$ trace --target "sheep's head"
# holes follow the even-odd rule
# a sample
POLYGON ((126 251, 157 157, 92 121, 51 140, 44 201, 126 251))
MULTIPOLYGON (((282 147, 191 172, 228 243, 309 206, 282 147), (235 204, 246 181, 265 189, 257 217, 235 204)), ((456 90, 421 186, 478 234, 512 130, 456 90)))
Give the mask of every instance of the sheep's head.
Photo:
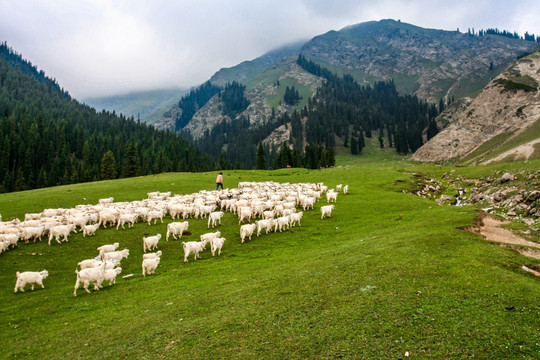
POLYGON ((44 279, 48 277, 48 271, 46 270, 44 270, 40 272, 40 274, 42 277, 44 279))

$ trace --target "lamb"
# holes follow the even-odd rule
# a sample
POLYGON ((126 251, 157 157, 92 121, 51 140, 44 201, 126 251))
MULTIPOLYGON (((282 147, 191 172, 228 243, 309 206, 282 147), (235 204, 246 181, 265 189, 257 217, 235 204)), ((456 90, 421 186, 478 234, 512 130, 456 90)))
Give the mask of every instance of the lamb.
POLYGON ((221 232, 219 231, 217 231, 213 233, 208 233, 200 235, 200 243, 201 241, 204 245, 205 248, 207 244, 210 243, 211 239, 221 237, 221 232))
POLYGON ((226 239, 224 238, 213 238, 211 241, 211 249, 212 257, 214 257, 216 249, 217 251, 218 249, 218 256, 220 256, 222 247, 226 239))
POLYGON ((282 216, 278 218, 277 218, 275 222, 275 231, 273 232, 277 232, 278 226, 280 231, 281 233, 284 226, 286 230, 289 226, 290 220, 289 216, 282 216))
POLYGON ((219 222, 219 225, 221 225, 221 218, 223 217, 224 213, 223 211, 219 211, 217 212, 211 212, 208 217, 208 228, 210 227, 210 223, 211 223, 213 228, 215 227, 217 222, 219 222))
POLYGON ((343 194, 347 194, 348 192, 348 185, 345 185, 343 188, 343 194))
POLYGON ((295 225, 297 222, 299 226, 301 226, 300 221, 303 216, 303 212, 297 212, 299 213, 294 213, 290 215, 290 225, 291 227, 295 226, 295 225))
POLYGON ((73 224, 69 224, 71 225, 59 225, 51 227, 49 234, 49 238, 48 245, 50 245, 50 243, 53 237, 54 237, 56 241, 60 244, 59 238, 63 236, 63 241, 68 241, 67 237, 72 231, 76 233, 75 225, 73 224))
POLYGON ((319 209, 321 209, 321 219, 322 219, 326 216, 324 215, 328 215, 328 217, 331 217, 331 213, 334 208, 334 205, 325 205, 327 206, 323 206, 319 209))
POLYGON ((135 213, 123 213, 125 214, 120 214, 117 225, 116 230, 118 230, 120 225, 124 229, 125 229, 124 224, 128 222, 128 228, 133 228, 134 224, 138 218, 139 215, 135 213))
POLYGON ((184 242, 182 243, 185 256, 184 257, 184 263, 188 262, 188 256, 192 253, 194 253, 194 260, 196 260, 200 257, 199 253, 205 249, 205 243, 196 241, 192 241, 190 242, 184 242))
POLYGON ((48 277, 48 270, 44 270, 40 272, 16 272, 17 279, 14 290, 15 294, 19 290, 24 293, 24 288, 27 283, 32 285, 31 289, 33 292, 35 284, 39 285, 44 289, 43 280, 48 277))
POLYGON ((160 261, 160 260, 159 256, 158 258, 150 259, 143 259, 142 266, 142 275, 146 277, 146 274, 154 274, 157 267, 160 261))
POLYGON ((116 243, 112 244, 103 245, 97 248, 98 252, 99 250, 99 257, 102 258, 103 258, 104 254, 108 252, 112 252, 116 250, 119 246, 119 243, 116 243))
POLYGON ((334 204, 337 200, 337 193, 333 191, 328 191, 326 195, 327 201, 329 204, 333 199, 334 204))
POLYGON ((157 235, 147 237, 143 237, 143 249, 146 254, 146 250, 153 250, 157 248, 157 245, 159 241, 161 238, 161 234, 157 234, 157 235))
POLYGON ((181 238, 184 231, 188 229, 189 225, 188 221, 183 221, 185 222, 174 222, 167 225, 166 241, 168 241, 169 236, 172 234, 174 239, 177 239, 177 234, 179 239, 180 238, 181 238))
POLYGON ((77 296, 76 292, 81 283, 83 284, 83 287, 87 293, 91 293, 88 289, 89 284, 92 283, 94 284, 94 290, 98 290, 102 287, 101 284, 104 280, 105 264, 103 263, 98 267, 82 269, 81 271, 75 270, 77 277, 76 283, 74 289, 74 296, 77 296))
POLYGON ((250 241, 254 231, 257 226, 257 224, 245 224, 240 227, 241 244, 242 242, 243 244, 246 237, 248 237, 250 241))
POLYGON ((99 224, 94 224, 90 225, 86 225, 82 227, 83 233, 83 237, 94 235, 95 235, 95 233, 99 227, 99 224))
POLYGON ((143 260, 146 259, 151 259, 160 258, 162 255, 162 251, 158 251, 154 253, 151 253, 143 254, 143 260))
POLYGON ((122 268, 121 267, 118 267, 110 269, 105 269, 103 279, 104 277, 104 281, 108 281, 109 283, 109 285, 115 284, 116 278, 116 276, 120 274, 122 272, 122 268))
POLYGON ((124 258, 127 258, 129 255, 129 251, 128 249, 124 249, 120 251, 107 252, 103 254, 103 260, 116 260, 120 261, 124 258))
POLYGON ((257 235, 259 238, 262 229, 266 229, 266 234, 268 234, 271 230, 274 225, 274 220, 272 219, 263 219, 265 220, 261 220, 257 221, 257 235))

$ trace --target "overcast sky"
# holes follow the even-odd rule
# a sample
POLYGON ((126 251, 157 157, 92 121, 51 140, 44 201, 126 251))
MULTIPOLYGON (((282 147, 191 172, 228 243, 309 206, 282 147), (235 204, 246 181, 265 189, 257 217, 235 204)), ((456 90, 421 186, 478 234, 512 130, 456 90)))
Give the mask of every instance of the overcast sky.
POLYGON ((9 46, 57 81, 76 98, 117 94, 138 90, 174 87, 189 87, 206 81, 220 68, 233 66, 245 60, 251 60, 277 47, 361 22, 390 18, 423 27, 466 32, 468 28, 480 29, 493 28, 516 31, 521 35, 526 31, 540 35, 540 0, 503 1, 463 0, 418 0, 188 0, 0 0, 0 41, 7 41, 9 46))

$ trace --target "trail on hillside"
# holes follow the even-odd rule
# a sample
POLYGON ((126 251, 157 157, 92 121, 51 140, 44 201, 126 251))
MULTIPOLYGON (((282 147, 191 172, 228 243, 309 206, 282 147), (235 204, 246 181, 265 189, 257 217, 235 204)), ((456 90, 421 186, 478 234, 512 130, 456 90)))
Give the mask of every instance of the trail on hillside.
MULTIPOLYGON (((528 240, 516 235, 512 231, 500 227, 501 225, 511 223, 507 221, 502 221, 488 215, 484 215, 476 220, 477 227, 468 227, 466 230, 482 235, 487 240, 499 242, 505 244, 524 246, 532 247, 538 249, 540 249, 540 244, 528 240)), ((523 248, 516 246, 509 246, 524 255, 538 259, 540 259, 540 250, 537 250, 528 248, 523 248)))

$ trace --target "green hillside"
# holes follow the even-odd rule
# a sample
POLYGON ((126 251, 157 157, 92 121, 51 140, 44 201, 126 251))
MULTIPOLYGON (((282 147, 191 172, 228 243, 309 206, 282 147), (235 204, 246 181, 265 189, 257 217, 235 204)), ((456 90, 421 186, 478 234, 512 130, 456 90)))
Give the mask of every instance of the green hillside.
MULTIPOLYGON (((415 165, 400 157, 358 162, 338 151, 338 167, 323 170, 283 169, 275 171, 224 171, 225 187, 234 187, 241 181, 323 182, 333 188, 338 183, 349 184, 349 195, 339 194, 333 216, 321 221, 319 209, 327 200, 317 203, 314 210, 305 212, 301 226, 282 233, 271 233, 240 244, 237 218, 228 212, 219 230, 227 238, 221 257, 213 259, 207 249, 200 260, 182 263, 181 241, 192 241, 207 230, 206 220, 190 219, 189 236, 158 244, 164 255, 155 275, 141 276, 142 236, 164 233, 170 220, 150 226, 142 222, 127 230, 100 229, 93 238, 74 233, 66 243, 47 246, 46 242, 24 245, 0 255, 1 339, 5 358, 65 358, 266 359, 403 358, 407 351, 411 358, 454 359, 470 357, 491 359, 534 358, 539 354, 538 323, 540 312, 538 279, 520 269, 522 265, 539 268, 539 263, 459 229, 473 224, 477 212, 474 208, 443 206, 409 193, 415 186, 413 172, 439 176, 451 168, 429 165, 415 165), (122 261, 123 275, 134 274, 131 278, 117 280, 117 284, 89 294, 81 290, 73 297, 76 262, 95 256, 98 245, 115 242, 131 250, 129 258, 122 261), (49 270, 44 289, 14 294, 15 271, 36 271, 49 270)), ((0 208, 4 220, 53 207, 69 208, 79 204, 96 203, 99 198, 114 196, 116 201, 142 200, 148 191, 194 192, 213 189, 216 172, 206 173, 169 173, 152 176, 73 185, 0 195, 0 208)), ((491 171, 493 167, 456 168, 456 175, 476 177, 491 171)), ((539 161, 499 165, 498 170, 539 169, 539 161)))

